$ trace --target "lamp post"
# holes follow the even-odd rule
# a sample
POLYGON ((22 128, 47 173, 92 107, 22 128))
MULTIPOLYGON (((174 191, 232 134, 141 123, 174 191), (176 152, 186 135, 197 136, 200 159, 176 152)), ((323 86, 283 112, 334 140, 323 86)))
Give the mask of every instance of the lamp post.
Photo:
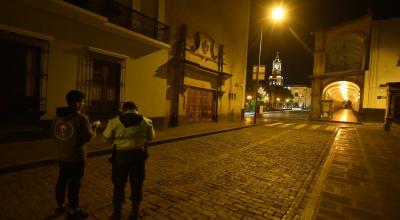
POLYGON ((258 96, 259 78, 260 65, 261 55, 262 40, 263 34, 263 28, 261 28, 260 35, 259 51, 258 58, 258 62, 256 78, 255 98, 255 104, 254 115, 254 119, 253 121, 255 125, 256 123, 256 117, 258 109, 258 96))
MULTIPOLYGON (((260 36, 259 49, 258 58, 258 62, 256 78, 255 98, 254 121, 253 119, 254 124, 256 124, 256 119, 258 107, 258 97, 259 77, 260 66, 261 56, 262 47, 263 33, 263 27, 261 27, 260 36)), ((276 21, 280 21, 283 20, 285 13, 284 9, 280 6, 273 8, 271 12, 271 16, 272 20, 276 21)))

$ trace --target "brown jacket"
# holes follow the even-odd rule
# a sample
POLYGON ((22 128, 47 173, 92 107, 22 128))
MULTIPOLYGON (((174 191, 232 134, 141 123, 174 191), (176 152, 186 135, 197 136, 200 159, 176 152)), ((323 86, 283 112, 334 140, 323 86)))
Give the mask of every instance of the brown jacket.
POLYGON ((53 129, 53 134, 55 138, 58 143, 58 157, 59 161, 68 162, 81 162, 85 161, 87 153, 87 143, 90 142, 95 135, 95 132, 89 122, 87 117, 76 111, 70 108, 66 107, 59 107, 56 111, 58 117, 55 119, 53 129))

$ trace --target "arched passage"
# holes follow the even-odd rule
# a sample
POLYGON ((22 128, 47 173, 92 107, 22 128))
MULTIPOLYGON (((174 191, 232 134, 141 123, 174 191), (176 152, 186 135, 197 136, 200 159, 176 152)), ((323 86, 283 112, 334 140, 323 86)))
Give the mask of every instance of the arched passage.
POLYGON ((323 90, 321 99, 330 103, 329 107, 331 112, 332 112, 331 116, 332 120, 339 121, 356 122, 358 113, 360 109, 360 87, 356 84, 352 82, 346 81, 337 81, 327 85, 323 90))

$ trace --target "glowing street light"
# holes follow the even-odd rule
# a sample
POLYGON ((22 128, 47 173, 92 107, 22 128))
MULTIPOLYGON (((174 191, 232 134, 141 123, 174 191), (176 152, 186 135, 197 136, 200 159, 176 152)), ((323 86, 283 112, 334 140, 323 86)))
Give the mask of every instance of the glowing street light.
POLYGON ((273 8, 271 14, 271 16, 272 20, 276 21, 280 21, 284 19, 285 15, 285 11, 282 6, 278 6, 278 7, 273 8))
MULTIPOLYGON (((255 104, 254 119, 253 121, 255 125, 256 123, 256 117, 258 104, 257 93, 259 85, 259 73, 260 69, 261 53, 262 44, 263 36, 263 27, 261 26, 260 36, 259 51, 258 58, 258 62, 256 78, 255 100, 255 104)), ((279 6, 277 7, 272 9, 271 14, 271 16, 272 20, 276 22, 279 21, 283 20, 285 16, 285 10, 281 7, 283 6, 279 6)))

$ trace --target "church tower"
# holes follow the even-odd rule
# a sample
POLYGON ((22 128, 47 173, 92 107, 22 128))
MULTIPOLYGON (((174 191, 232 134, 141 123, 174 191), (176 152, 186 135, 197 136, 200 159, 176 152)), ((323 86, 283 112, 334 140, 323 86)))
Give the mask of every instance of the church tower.
POLYGON ((279 57, 279 53, 278 51, 276 57, 273 61, 272 69, 272 73, 270 77, 269 75, 269 85, 276 86, 283 86, 283 77, 281 74, 281 70, 282 65, 281 61, 279 57))

